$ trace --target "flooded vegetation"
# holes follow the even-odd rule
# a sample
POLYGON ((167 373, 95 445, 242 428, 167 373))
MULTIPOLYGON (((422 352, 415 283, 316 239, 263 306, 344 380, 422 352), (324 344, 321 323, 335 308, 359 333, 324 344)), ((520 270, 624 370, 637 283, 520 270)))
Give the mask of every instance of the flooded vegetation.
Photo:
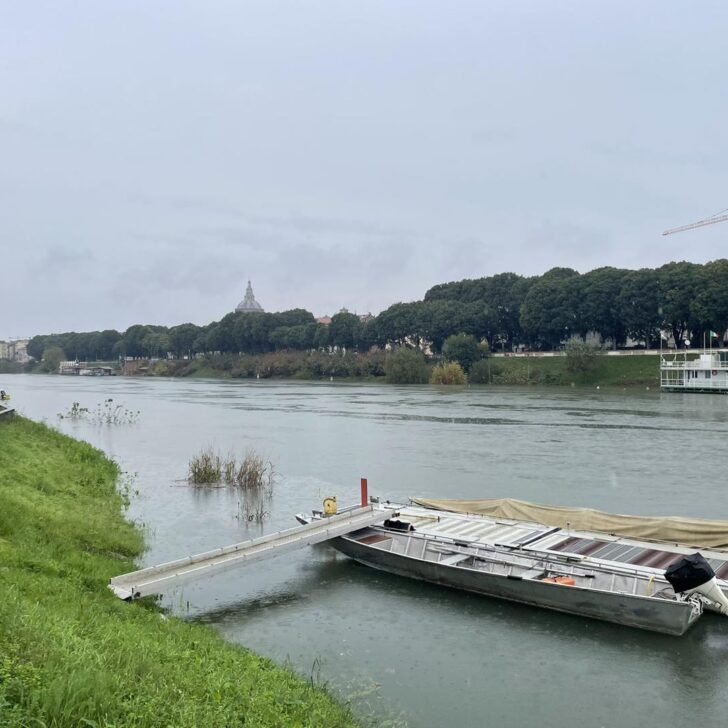
POLYGON ((249 449, 239 461, 233 453, 224 458, 210 446, 201 451, 190 460, 188 480, 192 485, 227 485, 234 486, 244 491, 271 492, 275 478, 275 473, 272 463, 253 449, 249 449))
POLYGON ((276 475, 272 462, 253 449, 248 449, 240 459, 233 454, 223 457, 211 447, 207 447, 192 458, 189 463, 188 482, 192 485, 200 487, 233 487, 239 495, 236 517, 243 522, 262 524, 270 515, 270 507, 276 475))
POLYGON ((208 447, 196 455, 190 460, 189 467, 188 481, 193 485, 203 486, 204 485, 221 485, 223 472, 223 462, 221 456, 210 447, 208 447))
POLYGON ((93 408, 85 407, 75 400, 65 412, 60 412, 56 415, 59 419, 80 420, 85 420, 97 425, 112 425, 133 424, 137 422, 140 416, 140 411, 134 411, 128 408, 123 404, 114 402, 113 398, 107 398, 93 408))

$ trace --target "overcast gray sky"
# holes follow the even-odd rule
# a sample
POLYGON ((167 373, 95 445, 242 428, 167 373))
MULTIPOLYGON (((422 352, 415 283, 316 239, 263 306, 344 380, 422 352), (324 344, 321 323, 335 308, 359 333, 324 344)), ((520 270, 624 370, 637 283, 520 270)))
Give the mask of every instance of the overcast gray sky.
POLYGON ((304 307, 319 315, 341 309, 375 313, 396 301, 418 299, 434 283, 510 271, 532 275, 554 267, 656 266, 675 258, 700 262, 728 255, 728 223, 664 238, 660 231, 728 208, 728 2, 452 1, 153 1, 0 2, 0 265, 0 337, 129 326, 133 323, 205 323, 223 316, 242 298, 248 277, 266 310, 304 307))

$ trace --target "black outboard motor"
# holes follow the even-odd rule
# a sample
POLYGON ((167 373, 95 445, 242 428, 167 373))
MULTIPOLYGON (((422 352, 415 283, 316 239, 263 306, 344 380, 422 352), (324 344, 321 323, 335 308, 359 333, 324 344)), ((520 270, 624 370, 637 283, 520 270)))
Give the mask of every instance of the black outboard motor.
POLYGON ((391 519, 388 519, 383 522, 384 527, 392 530, 406 532, 411 532, 415 530, 414 526, 411 523, 395 518, 391 519))
POLYGON ((665 578, 671 585, 676 594, 699 594, 717 606, 718 610, 723 614, 728 615, 728 600, 719 587, 715 577, 715 573, 710 565, 702 555, 696 552, 695 554, 687 555, 670 565, 665 572, 665 578))

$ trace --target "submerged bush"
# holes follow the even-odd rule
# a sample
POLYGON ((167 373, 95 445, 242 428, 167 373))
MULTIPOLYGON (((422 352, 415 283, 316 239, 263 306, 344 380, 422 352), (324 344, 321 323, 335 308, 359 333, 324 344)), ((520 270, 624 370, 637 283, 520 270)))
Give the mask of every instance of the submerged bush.
POLYGON ((447 385, 464 385, 467 381, 467 377, 460 364, 456 362, 446 362, 438 365, 433 369, 430 381, 431 384, 447 385))
POLYGON ((223 465, 219 454, 214 451, 210 446, 192 458, 189 463, 188 468, 188 478, 189 482, 195 485, 207 485, 216 484, 221 481, 223 470, 223 465))
POLYGON ((233 453, 224 458, 212 446, 204 449, 190 460, 188 467, 188 482, 194 485, 225 485, 234 486, 244 492, 255 492, 267 495, 271 493, 275 478, 275 472, 271 461, 252 449, 248 450, 240 462, 233 453))
POLYGON ((88 408, 81 406, 79 402, 73 402, 70 408, 66 412, 57 414, 59 419, 75 419, 73 420, 84 419, 89 413, 88 408))
POLYGON ((418 350, 402 347, 392 352, 386 357, 385 366, 387 381, 391 383, 402 384, 415 384, 428 383, 428 368, 424 355, 418 350))
POLYGON ((113 398, 109 398, 98 404, 92 411, 85 407, 81 406, 79 402, 73 402, 70 408, 66 411, 57 415, 59 419, 87 420, 94 424, 118 425, 123 424, 133 424, 138 421, 140 414, 139 410, 134 411, 127 408, 122 404, 115 404, 113 398))
POLYGON ((92 420, 95 424, 134 424, 138 419, 141 412, 130 410, 121 404, 114 404, 113 398, 109 398, 102 403, 97 405, 95 409, 91 414, 92 420))
POLYGON ((239 467, 234 457, 228 459, 223 466, 225 480, 227 484, 233 485, 244 490, 270 491, 273 485, 275 474, 271 461, 258 454, 254 449, 247 451, 239 467))

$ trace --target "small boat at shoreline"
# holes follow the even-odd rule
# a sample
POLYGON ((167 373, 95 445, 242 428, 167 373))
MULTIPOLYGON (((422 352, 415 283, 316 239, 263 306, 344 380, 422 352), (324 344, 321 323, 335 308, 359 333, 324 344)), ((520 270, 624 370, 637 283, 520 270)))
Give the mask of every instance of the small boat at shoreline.
MULTIPOLYGON (((380 524, 369 526, 328 541, 334 548, 362 564, 394 574, 493 597, 671 635, 683 635, 701 616, 705 609, 728 615, 728 551, 715 548, 699 549, 678 543, 572 528, 469 512, 461 513, 414 503, 399 505, 372 499, 375 508, 395 509, 395 514, 380 524)), ((721 541, 723 534, 715 535, 715 522, 695 520, 695 528, 721 541)), ((314 511, 311 516, 298 514, 297 520, 304 524, 329 517, 323 511, 314 511)), ((668 524, 656 533, 670 533, 683 519, 662 519, 668 524)), ((614 516, 648 523, 650 534, 654 529, 653 519, 614 516)), ((456 501, 432 501, 440 506, 456 501)))

